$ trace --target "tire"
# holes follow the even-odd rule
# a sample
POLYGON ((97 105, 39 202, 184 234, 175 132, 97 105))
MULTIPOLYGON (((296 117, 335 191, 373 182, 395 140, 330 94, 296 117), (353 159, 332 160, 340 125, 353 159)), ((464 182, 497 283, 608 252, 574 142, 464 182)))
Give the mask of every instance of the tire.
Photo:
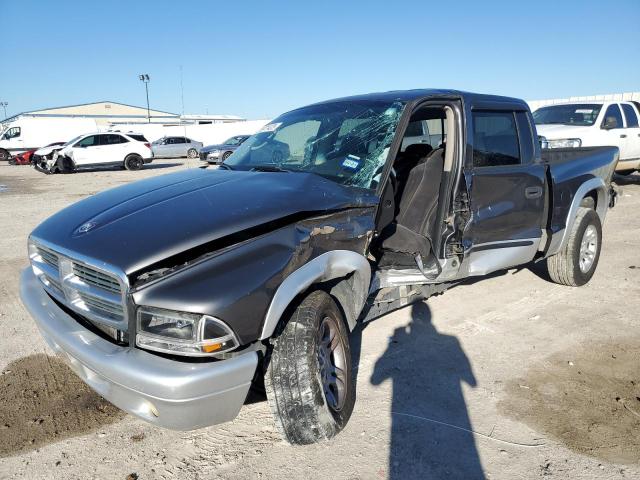
POLYGON ((616 171, 615 173, 622 176, 627 176, 632 174, 637 170, 629 169, 631 170, 626 170, 616 171))
POLYGON ((222 155, 222 160, 223 162, 230 157, 233 152, 228 151, 226 152, 222 155))
POLYGON ((192 148, 187 151, 187 157, 191 159, 196 158, 198 157, 198 153, 196 149, 194 148, 192 148))
POLYGON ((331 438, 341 431, 350 418, 355 402, 355 389, 352 380, 351 357, 347 330, 342 313, 332 298, 324 291, 313 291, 304 298, 290 316, 273 342, 273 347, 265 375, 265 387, 268 401, 278 428, 285 439, 292 444, 306 445, 331 438), (328 367, 340 365, 339 373, 330 374, 328 368, 323 369, 322 365, 328 367), (327 357, 327 347, 333 346, 333 351, 327 357))
POLYGON ((0 149, 0 161, 8 161, 11 156, 8 151, 4 149, 0 149))
POLYGON ((56 162, 55 166, 52 168, 52 172, 58 173, 65 174, 73 173, 75 170, 73 162, 69 158, 65 157, 59 157, 56 162))
POLYGON ((124 167, 128 170, 139 170, 144 166, 144 162, 141 156, 136 154, 128 154, 124 161, 124 167))
POLYGON ((547 259, 547 267, 550 278, 556 283, 573 287, 581 286, 589 282, 596 270, 601 250, 602 238, 602 229, 600 220, 594 209, 579 207, 574 223, 571 228, 566 246, 561 251, 547 259))

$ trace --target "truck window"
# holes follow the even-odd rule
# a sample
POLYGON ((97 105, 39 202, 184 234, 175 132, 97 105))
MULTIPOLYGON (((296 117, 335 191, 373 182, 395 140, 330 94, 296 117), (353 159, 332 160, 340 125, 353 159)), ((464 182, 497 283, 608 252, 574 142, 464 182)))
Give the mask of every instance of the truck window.
POLYGON ((475 167, 514 165, 520 163, 520 154, 517 129, 513 112, 500 112, 476 111, 472 113, 474 146, 473 163, 475 167))
POLYGON ((619 108, 617 104, 611 104, 607 109, 603 121, 602 126, 607 126, 607 128, 612 129, 623 128, 623 124, 622 115, 619 108))
MULTIPOLYGON (((280 142, 288 147, 290 158, 290 163, 296 164, 301 164, 305 158, 305 153, 312 142, 316 141, 321 122, 316 120, 310 120, 290 125, 278 130, 274 137, 275 141, 280 142)), ((351 131, 358 124, 352 124, 344 129, 343 135, 347 132, 351 131)))
POLYGON ((622 109, 624 113, 626 120, 626 124, 627 128, 635 128, 639 126, 638 121, 637 115, 633 107, 629 104, 621 104, 622 109))

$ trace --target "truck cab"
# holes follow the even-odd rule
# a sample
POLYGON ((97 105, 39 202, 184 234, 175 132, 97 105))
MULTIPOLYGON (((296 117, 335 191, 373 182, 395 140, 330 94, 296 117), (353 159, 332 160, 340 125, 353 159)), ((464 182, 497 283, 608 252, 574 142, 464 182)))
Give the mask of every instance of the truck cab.
POLYGON ((218 169, 191 169, 147 179, 92 196, 50 217, 31 233, 28 244, 31 267, 22 273, 21 297, 48 343, 86 383, 120 408, 158 426, 188 430, 233 420, 251 388, 263 388, 284 439, 294 444, 307 444, 333 437, 347 424, 356 400, 348 333, 358 325, 441 292, 470 277, 536 262, 546 263, 551 280, 571 287, 587 284, 596 270, 602 242, 602 223, 613 198, 610 183, 619 150, 611 147, 541 150, 531 112, 523 100, 448 90, 407 90, 355 96, 315 104, 283 114, 245 141, 218 169))

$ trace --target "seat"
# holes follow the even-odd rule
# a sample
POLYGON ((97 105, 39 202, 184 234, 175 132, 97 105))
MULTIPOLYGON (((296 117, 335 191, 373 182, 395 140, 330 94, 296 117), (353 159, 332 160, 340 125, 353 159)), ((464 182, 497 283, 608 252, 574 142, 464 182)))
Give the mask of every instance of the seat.
POLYGON ((379 262, 380 267, 418 267, 423 271, 436 269, 439 274, 439 266, 432 252, 430 237, 436 234, 437 207, 441 180, 444 167, 444 149, 439 148, 433 151, 425 158, 419 159, 418 163, 408 171, 406 181, 402 192, 398 197, 396 219, 381 232, 381 245, 382 255, 379 262))
POLYGON ((394 163, 394 168, 396 175, 397 183, 398 187, 395 193, 396 200, 396 204, 399 205, 409 174, 413 168, 417 166, 420 161, 426 159, 433 149, 431 145, 422 143, 415 143, 407 146, 404 152, 399 155, 394 163))

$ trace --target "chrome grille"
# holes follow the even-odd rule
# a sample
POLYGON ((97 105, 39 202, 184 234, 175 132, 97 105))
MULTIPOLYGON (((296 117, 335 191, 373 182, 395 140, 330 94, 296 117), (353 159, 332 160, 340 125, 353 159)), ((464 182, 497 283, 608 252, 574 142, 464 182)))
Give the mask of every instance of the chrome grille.
POLYGON ((38 243, 30 246, 30 258, 33 270, 40 280, 46 290, 60 302, 93 323, 105 325, 123 332, 127 330, 128 325, 125 301, 125 285, 115 273, 88 264, 89 260, 83 261, 73 258, 71 254, 61 250, 45 247, 38 243))
POLYGON ((113 293, 120 294, 121 292, 120 284, 118 280, 109 275, 87 266, 75 263, 73 265, 73 273, 84 282, 90 285, 109 291, 113 293))
POLYGON ((79 299, 83 301, 90 309, 99 311, 107 315, 112 317, 117 320, 124 317, 124 311, 122 305, 117 305, 112 303, 90 295, 82 293, 78 293, 79 299))
POLYGON ((43 261, 49 265, 57 269, 58 267, 58 255, 52 251, 42 246, 37 246, 37 250, 43 261))

